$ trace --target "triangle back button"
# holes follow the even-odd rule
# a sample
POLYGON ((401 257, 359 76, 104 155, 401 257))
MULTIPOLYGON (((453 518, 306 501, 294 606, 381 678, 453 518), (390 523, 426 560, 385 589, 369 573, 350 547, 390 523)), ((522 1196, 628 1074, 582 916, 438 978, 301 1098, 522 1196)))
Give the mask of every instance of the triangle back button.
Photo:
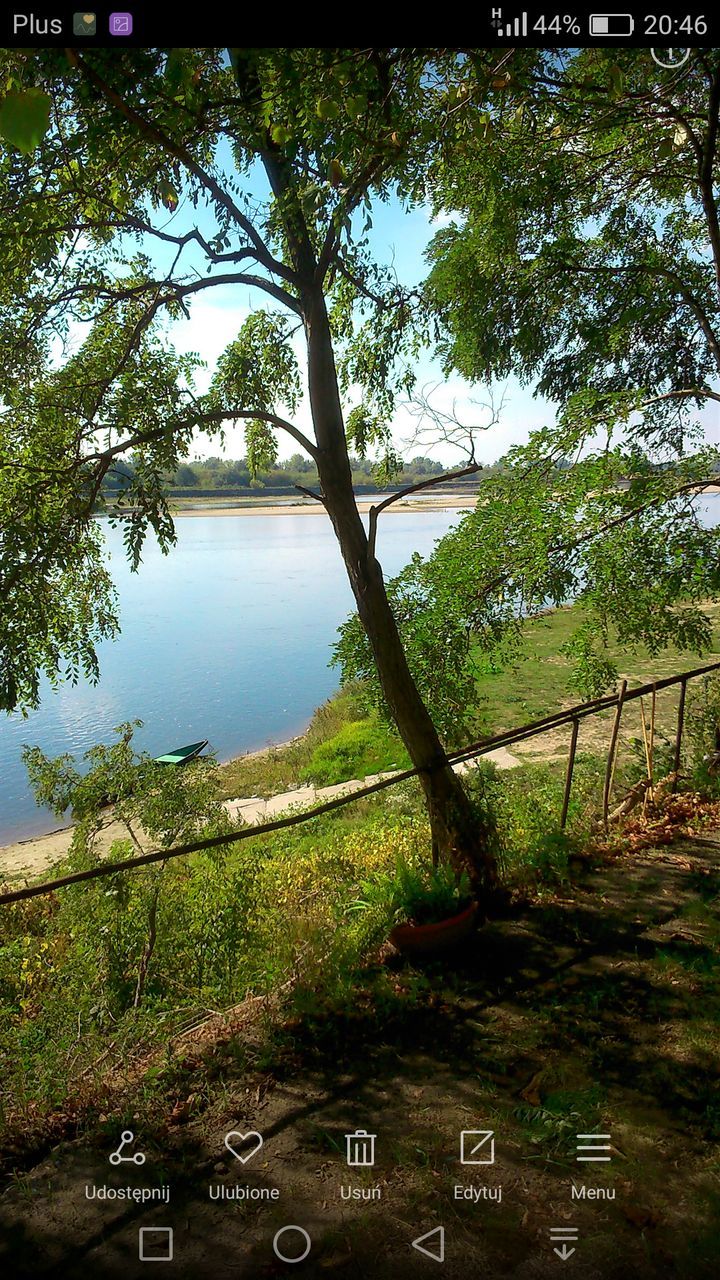
POLYGON ((445 1247, 444 1230, 444 1226, 439 1226, 419 1237, 412 1242, 412 1247, 422 1254, 431 1258, 439 1262, 444 1262, 445 1247), (426 1247, 432 1242, 434 1247, 432 1248, 426 1247))

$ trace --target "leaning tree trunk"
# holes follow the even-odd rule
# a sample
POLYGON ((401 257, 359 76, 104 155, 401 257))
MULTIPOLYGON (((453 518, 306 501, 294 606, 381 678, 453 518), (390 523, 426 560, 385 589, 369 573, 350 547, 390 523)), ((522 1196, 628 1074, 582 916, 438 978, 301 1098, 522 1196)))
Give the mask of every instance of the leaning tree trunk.
POLYGON ((306 328, 310 401, 319 451, 317 461, 322 497, 337 536, 361 620, 371 646, 385 700, 414 766, 418 768, 430 821, 433 844, 440 858, 467 872, 477 892, 485 898, 496 882, 496 868, 488 834, 449 762, 434 725, 411 674, 387 594, 380 565, 369 549, 369 541, 355 503, 330 332, 322 293, 317 290, 306 313, 306 328))

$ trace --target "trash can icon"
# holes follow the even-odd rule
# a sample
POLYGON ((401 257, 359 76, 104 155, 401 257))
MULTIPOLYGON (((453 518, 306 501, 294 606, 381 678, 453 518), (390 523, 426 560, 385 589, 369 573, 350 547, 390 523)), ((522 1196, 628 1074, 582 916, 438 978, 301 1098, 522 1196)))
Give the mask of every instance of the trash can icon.
POLYGON ((375 1157, 375 1140, 377 1135, 368 1133, 362 1130, 358 1130, 352 1134, 346 1134, 347 1164, 353 1167, 369 1167, 374 1165, 375 1157))

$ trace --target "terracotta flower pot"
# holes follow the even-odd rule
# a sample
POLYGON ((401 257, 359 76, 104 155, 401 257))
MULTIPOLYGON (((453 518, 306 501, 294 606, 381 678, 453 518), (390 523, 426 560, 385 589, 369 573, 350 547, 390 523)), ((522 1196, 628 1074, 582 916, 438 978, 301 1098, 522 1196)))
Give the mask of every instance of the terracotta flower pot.
POLYGON ((451 949, 467 938, 474 928, 478 911, 478 904, 473 902, 458 914, 436 923, 419 925, 410 923, 399 924, 392 929, 388 938, 400 952, 408 956, 438 954, 451 949))

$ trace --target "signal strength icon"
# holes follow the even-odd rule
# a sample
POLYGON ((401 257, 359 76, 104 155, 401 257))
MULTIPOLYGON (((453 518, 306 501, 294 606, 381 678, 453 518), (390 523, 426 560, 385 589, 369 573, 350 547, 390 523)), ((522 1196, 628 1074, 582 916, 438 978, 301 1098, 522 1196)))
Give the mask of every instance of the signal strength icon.
POLYGON ((498 39, 509 39, 514 37, 527 36, 528 30, 528 17, 527 12, 523 12, 520 17, 515 19, 508 23, 503 22, 502 12, 501 8, 493 8, 491 12, 490 25, 495 29, 498 39))

